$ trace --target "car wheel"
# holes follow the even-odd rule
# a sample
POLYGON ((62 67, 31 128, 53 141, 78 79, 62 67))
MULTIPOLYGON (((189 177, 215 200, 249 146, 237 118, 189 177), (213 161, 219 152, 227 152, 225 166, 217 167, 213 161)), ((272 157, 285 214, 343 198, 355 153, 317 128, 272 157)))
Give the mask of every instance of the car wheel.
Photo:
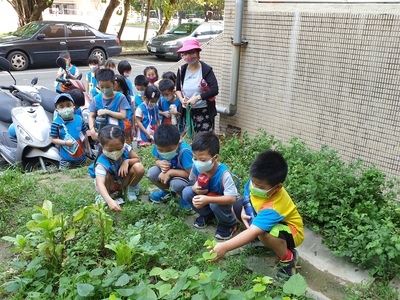
POLYGON ((11 70, 16 71, 22 71, 28 68, 29 62, 28 58, 26 54, 20 51, 15 51, 11 53, 10 53, 7 58, 9 61, 11 66, 11 70))
POLYGON ((97 56, 99 60, 99 64, 101 65, 104 64, 104 63, 106 59, 106 55, 104 51, 98 48, 97 48, 93 50, 92 51, 90 54, 91 55, 97 56))
POLYGON ((163 55, 156 55, 156 57, 160 59, 163 59, 167 56, 163 55))

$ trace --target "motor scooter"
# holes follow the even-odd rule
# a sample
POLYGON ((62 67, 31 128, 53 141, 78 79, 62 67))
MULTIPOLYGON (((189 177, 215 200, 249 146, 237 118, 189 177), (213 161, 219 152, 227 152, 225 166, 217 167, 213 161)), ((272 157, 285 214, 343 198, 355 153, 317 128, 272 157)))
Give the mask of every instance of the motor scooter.
POLYGON ((59 163, 61 159, 58 149, 51 143, 50 134, 50 122, 41 104, 41 97, 35 86, 22 86, 16 85, 16 81, 10 71, 10 62, 4 58, 0 57, 0 68, 10 74, 14 81, 14 85, 6 86, 0 86, 0 154, 10 165, 20 165, 26 171, 31 171, 39 169, 46 170, 58 169, 59 163), (16 133, 15 137, 10 135, 9 128, 12 123, 16 133))

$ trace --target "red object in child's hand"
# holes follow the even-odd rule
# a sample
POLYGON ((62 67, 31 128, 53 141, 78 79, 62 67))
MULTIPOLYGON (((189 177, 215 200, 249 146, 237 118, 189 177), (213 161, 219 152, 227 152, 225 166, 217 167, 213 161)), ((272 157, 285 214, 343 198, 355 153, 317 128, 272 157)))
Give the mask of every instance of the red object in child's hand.
POLYGON ((208 176, 206 174, 202 173, 200 175, 199 173, 198 179, 197 181, 199 186, 203 189, 208 189, 209 181, 210 180, 208 176))

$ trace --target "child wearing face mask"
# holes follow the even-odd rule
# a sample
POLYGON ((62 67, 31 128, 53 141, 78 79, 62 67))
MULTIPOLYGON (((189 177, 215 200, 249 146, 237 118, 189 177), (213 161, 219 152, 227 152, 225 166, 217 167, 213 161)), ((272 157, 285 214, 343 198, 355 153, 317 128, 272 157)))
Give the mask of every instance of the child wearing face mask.
POLYGON ((157 69, 153 66, 149 66, 144 69, 143 74, 147 79, 151 85, 156 84, 154 83, 158 81, 158 73, 157 69))
MULTIPOLYGON (((133 133, 134 128, 133 123, 134 125, 133 114, 134 108, 132 103, 128 101, 131 107, 130 109, 126 110, 126 117, 124 121, 124 129, 125 133, 126 143, 131 144, 133 139, 132 140, 134 131, 133 133)), ((115 77, 114 87, 114 91, 123 93, 128 100, 129 98, 129 89, 123 76, 119 74, 116 74, 115 77)))
POLYGON ((175 87, 174 82, 169 79, 162 79, 159 83, 159 89, 161 94, 159 104, 159 114, 161 118, 161 124, 169 124, 178 125, 180 122, 181 103, 179 99, 175 94, 175 87))
POLYGON ((95 161, 89 168, 89 173, 92 178, 95 178, 95 189, 100 194, 95 197, 96 201, 104 201, 112 211, 122 211, 120 204, 124 203, 124 198, 130 201, 136 201, 138 193, 136 187, 144 174, 144 168, 139 158, 129 145, 125 143, 125 138, 124 133, 119 126, 108 125, 100 130, 99 136, 102 152, 95 161), (122 193, 123 198, 115 198, 122 193))
POLYGON ((201 229, 206 228, 209 223, 216 218, 218 225, 215 235, 217 239, 225 240, 230 239, 237 229, 237 222, 232 210, 232 206, 236 199, 238 192, 235 184, 227 166, 218 162, 219 154, 219 139, 213 132, 200 132, 195 135, 192 145, 193 157, 193 166, 189 178, 191 185, 184 188, 182 195, 183 199, 190 204, 194 211, 199 214, 194 223, 194 227, 201 229))
POLYGON ((145 76, 143 75, 138 75, 135 77, 134 84, 136 89, 135 98, 134 96, 135 107, 137 107, 143 102, 142 97, 144 96, 144 92, 146 88, 149 84, 149 82, 145 76))
POLYGON ((237 201, 234 205, 234 211, 237 219, 245 225, 246 229, 229 241, 217 244, 212 251, 218 254, 214 261, 219 261, 227 252, 242 246, 252 241, 257 238, 267 247, 273 250, 277 255, 279 268, 275 278, 282 280, 286 280, 296 272, 296 267, 298 256, 296 249, 303 241, 304 237, 303 222, 295 204, 283 186, 288 170, 287 163, 281 154, 275 151, 268 150, 258 155, 251 165, 250 170, 250 178, 245 187, 244 197, 247 196, 253 209, 254 218, 247 215, 243 205, 244 201, 237 201))
POLYGON ((89 56, 88 61, 89 71, 86 76, 87 88, 88 94, 89 92, 89 97, 92 99, 100 92, 97 86, 97 80, 95 76, 97 71, 99 68, 99 60, 97 56, 93 55, 89 56))
POLYGON ((188 179, 193 163, 192 161, 193 155, 191 148, 186 142, 180 140, 180 133, 176 126, 169 124, 162 124, 155 130, 154 137, 154 143, 152 151, 153 156, 156 158, 155 165, 148 170, 147 176, 150 181, 160 189, 154 192, 149 195, 149 200, 155 203, 160 203, 172 198, 171 195, 178 195, 180 198, 180 205, 187 209, 191 209, 190 205, 182 198, 182 191, 189 183, 188 179))
POLYGON ((98 131, 106 125, 117 125, 124 131, 125 128, 124 121, 127 115, 127 111, 131 110, 131 106, 126 98, 122 93, 114 91, 115 73, 109 69, 99 69, 96 74, 96 78, 98 82, 98 86, 102 92, 93 99, 88 108, 89 110, 89 128, 92 138, 97 141, 98 139, 98 131))
MULTIPOLYGON (((66 80, 69 79, 77 80, 79 75, 79 71, 77 67, 71 63, 71 57, 69 52, 67 51, 62 51, 59 56, 59 57, 64 59, 66 63, 66 69, 61 68, 61 66, 58 70, 56 77, 58 79, 66 80)), ((55 88, 57 93, 63 93, 63 91, 61 87, 61 82, 55 81, 54 84, 55 84, 55 88)))
POLYGON ((159 119, 158 117, 159 113, 157 103, 160 96, 160 92, 157 87, 153 85, 150 85, 146 87, 143 97, 142 96, 143 102, 135 109, 135 122, 137 126, 137 140, 140 146, 147 146, 152 144, 153 140, 154 132, 156 128, 159 123, 159 119))
POLYGON ((129 78, 131 74, 132 70, 132 66, 130 64, 127 60, 123 60, 119 62, 117 67, 119 74, 124 76, 126 83, 129 89, 129 94, 130 98, 128 99, 131 103, 134 99, 134 91, 132 83, 130 79, 129 78))
POLYGON ((75 114, 74 100, 70 94, 66 93, 63 93, 56 96, 54 100, 57 114, 51 125, 50 136, 53 144, 61 146, 59 148, 61 158, 60 165, 60 169, 83 167, 86 161, 86 153, 90 153, 86 135, 88 129, 86 124, 79 114, 75 114))

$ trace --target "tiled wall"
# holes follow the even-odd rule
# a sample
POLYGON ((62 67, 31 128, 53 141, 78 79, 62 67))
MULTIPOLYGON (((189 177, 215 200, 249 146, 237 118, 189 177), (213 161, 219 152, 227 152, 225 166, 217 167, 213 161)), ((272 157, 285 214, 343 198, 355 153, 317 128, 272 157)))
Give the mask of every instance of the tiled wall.
MULTIPOLYGON (((245 4, 243 27, 243 37, 249 45, 242 47, 240 64, 238 106, 236 115, 232 117, 218 116, 217 127, 218 132, 225 132, 228 125, 237 126, 253 135, 261 128, 285 141, 293 137, 299 137, 315 150, 324 144, 338 150, 346 162, 361 158, 368 163, 374 163, 391 176, 400 177, 400 30, 400 5, 385 6, 341 5, 304 6, 292 4, 258 4, 249 0, 245 4)), ((214 68, 220 85, 220 94, 217 99, 218 105, 227 106, 229 102, 232 58, 232 46, 230 42, 233 32, 235 9, 235 0, 226 0, 225 15, 225 34, 204 47, 200 57, 214 68)))

